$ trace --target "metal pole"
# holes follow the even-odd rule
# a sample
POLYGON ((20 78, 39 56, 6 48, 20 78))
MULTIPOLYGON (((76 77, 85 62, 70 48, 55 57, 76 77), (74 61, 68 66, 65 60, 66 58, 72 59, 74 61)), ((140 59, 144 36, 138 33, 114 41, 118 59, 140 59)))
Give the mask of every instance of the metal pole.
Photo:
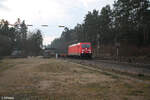
POLYGON ((58 53, 56 53, 56 59, 58 59, 58 53))
POLYGON ((97 34, 97 40, 98 38, 97 43, 98 41, 97 46, 98 44, 97 49, 97 56, 99 56, 99 52, 100 44, 99 38, 100 40, 100 34, 97 34))
POLYGON ((119 48, 117 46, 117 58, 119 55, 119 48))

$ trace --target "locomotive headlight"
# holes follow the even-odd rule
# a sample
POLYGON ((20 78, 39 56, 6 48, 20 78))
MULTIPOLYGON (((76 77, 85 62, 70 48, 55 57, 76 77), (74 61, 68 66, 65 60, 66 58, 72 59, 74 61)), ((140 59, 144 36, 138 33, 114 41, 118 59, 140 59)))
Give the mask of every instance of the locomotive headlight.
POLYGON ((82 53, 84 53, 84 50, 82 50, 82 53))
POLYGON ((89 50, 89 53, 91 53, 91 50, 89 50))

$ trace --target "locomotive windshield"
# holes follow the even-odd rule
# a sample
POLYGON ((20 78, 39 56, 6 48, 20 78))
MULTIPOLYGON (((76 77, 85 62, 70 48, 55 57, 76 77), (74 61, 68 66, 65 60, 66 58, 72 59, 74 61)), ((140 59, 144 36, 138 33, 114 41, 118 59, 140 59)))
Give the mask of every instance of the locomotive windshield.
POLYGON ((82 44, 82 48, 90 48, 90 45, 88 44, 82 44))

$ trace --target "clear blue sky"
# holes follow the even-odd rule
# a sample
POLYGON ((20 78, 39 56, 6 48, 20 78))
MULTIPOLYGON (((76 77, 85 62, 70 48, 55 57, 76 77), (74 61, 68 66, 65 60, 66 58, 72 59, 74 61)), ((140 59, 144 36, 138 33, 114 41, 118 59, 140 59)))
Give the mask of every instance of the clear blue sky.
POLYGON ((0 0, 0 19, 4 19, 8 20, 12 24, 19 18, 26 21, 26 24, 31 24, 35 25, 31 28, 29 28, 30 31, 34 30, 38 28, 42 30, 44 37, 44 44, 50 44, 53 39, 58 37, 60 36, 62 31, 63 31, 63 28, 59 28, 58 25, 63 25, 69 28, 73 28, 77 23, 82 23, 85 16, 88 12, 88 11, 92 11, 94 9, 101 10, 101 8, 108 4, 112 5, 114 1, 115 0, 0 0), (41 27, 39 26, 43 24, 47 24, 50 26, 48 27, 41 27))

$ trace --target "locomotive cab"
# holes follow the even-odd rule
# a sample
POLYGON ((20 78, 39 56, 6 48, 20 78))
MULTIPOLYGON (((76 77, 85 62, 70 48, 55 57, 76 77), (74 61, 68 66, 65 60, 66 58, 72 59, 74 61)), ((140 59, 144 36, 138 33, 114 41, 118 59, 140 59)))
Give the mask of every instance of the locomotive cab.
POLYGON ((89 43, 81 43, 81 57, 87 57, 91 58, 92 56, 91 44, 89 43))

